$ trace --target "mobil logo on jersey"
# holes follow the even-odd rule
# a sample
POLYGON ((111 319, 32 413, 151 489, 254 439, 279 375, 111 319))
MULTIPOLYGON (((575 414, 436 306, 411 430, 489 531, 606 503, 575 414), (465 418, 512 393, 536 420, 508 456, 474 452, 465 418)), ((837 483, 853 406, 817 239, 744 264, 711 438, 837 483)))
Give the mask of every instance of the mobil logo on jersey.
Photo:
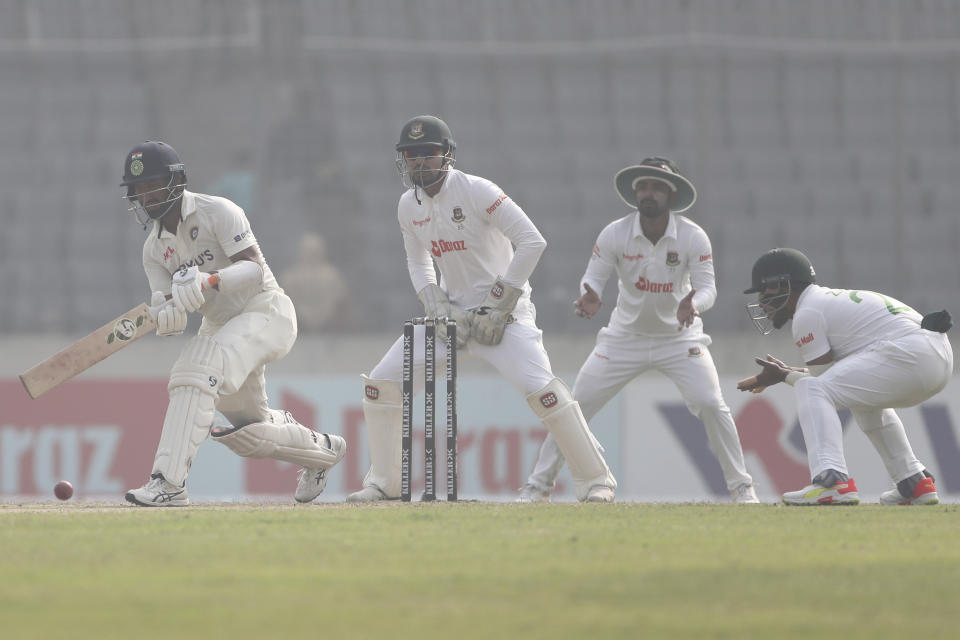
POLYGON ((431 252, 435 258, 440 258, 442 254, 454 251, 466 251, 467 248, 464 240, 450 241, 439 239, 437 240, 431 240, 431 252))

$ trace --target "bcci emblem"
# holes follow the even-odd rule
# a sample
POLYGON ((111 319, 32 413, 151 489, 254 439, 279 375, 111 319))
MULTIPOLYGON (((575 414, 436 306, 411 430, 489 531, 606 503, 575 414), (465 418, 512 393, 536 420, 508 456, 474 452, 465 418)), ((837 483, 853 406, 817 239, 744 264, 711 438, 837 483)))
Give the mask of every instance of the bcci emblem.
POLYGON ((197 226, 195 226, 190 229, 190 236, 191 240, 196 240, 198 236, 198 231, 199 231, 197 226))
POLYGON ((139 176, 143 173, 144 167, 142 160, 142 152, 138 152, 131 155, 130 167, 130 171, 133 176, 139 176))
POLYGON ((674 251, 668 251, 666 257, 666 265, 673 267, 678 266, 680 263, 678 252, 674 251))
POLYGON ((418 121, 413 123, 409 133, 408 138, 415 140, 422 138, 424 134, 423 129, 423 123, 418 121))

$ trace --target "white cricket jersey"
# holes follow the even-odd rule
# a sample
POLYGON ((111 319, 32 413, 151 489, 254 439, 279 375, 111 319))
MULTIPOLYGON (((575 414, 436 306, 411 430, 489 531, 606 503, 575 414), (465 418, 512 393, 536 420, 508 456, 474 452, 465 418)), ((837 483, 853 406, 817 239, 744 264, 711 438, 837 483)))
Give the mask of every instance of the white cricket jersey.
POLYGON ((663 237, 654 245, 643 235, 638 211, 607 224, 599 235, 581 282, 580 295, 584 293, 583 283, 589 284, 602 298, 603 287, 615 269, 618 276, 619 294, 608 325, 611 330, 645 336, 674 336, 686 339, 703 334, 702 320, 698 316, 691 326, 678 332, 677 312, 680 301, 695 287, 693 302, 697 311, 702 312, 712 307, 716 297, 716 289, 711 244, 707 235, 701 227, 684 216, 672 213, 663 237))
POLYGON ((439 192, 431 198, 418 188, 419 205, 412 188, 402 195, 398 204, 398 218, 406 251, 409 275, 417 293, 429 284, 436 284, 435 261, 441 275, 440 285, 452 302, 464 309, 476 308, 482 304, 498 275, 506 284, 522 288, 523 293, 514 312, 518 319, 532 319, 533 315, 528 281, 546 245, 546 241, 522 209, 493 182, 454 169, 449 171, 439 192))
POLYGON ((911 334, 924 332, 920 325, 923 317, 910 307, 891 297, 868 291, 832 289, 810 284, 799 297, 792 324, 793 338, 805 362, 810 362, 832 350, 835 361, 869 348, 882 341, 894 340, 911 334))
MULTIPOLYGON (((172 288, 172 275, 182 267, 197 266, 202 273, 226 268, 232 264, 230 257, 258 243, 243 210, 228 199, 183 190, 180 221, 176 235, 171 234, 156 220, 143 246, 143 265, 152 291, 159 291, 170 295, 172 288)), ((268 290, 282 291, 268 266, 263 264, 264 277, 260 287, 250 287, 227 294, 214 290, 205 293, 206 301, 200 310, 205 319, 216 324, 222 324, 244 310, 255 295, 268 290)))

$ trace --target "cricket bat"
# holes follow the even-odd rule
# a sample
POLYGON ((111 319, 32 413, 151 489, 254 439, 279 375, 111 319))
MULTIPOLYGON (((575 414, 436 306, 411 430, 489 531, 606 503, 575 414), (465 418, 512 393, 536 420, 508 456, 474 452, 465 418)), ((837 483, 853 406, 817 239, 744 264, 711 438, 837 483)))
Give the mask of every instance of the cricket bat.
MULTIPOLYGON (((156 319, 160 306, 151 307, 146 304, 141 304, 107 323, 98 329, 23 373, 19 377, 30 397, 35 399, 156 329, 156 319)), ((212 274, 203 284, 204 291, 219 283, 218 274, 212 274)))
POLYGON ((156 313, 159 308, 152 308, 145 304, 140 304, 65 348, 61 351, 19 375, 20 379, 31 398, 35 399, 147 334, 156 329, 156 313))

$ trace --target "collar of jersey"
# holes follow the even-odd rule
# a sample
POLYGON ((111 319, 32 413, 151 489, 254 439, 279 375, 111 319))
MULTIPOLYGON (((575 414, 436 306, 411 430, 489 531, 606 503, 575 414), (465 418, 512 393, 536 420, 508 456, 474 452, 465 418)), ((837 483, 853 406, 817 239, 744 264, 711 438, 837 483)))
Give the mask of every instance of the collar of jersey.
MULTIPOLYGON (((635 211, 632 227, 633 238, 639 237, 650 242, 643 233, 640 223, 640 213, 635 211)), ((677 238, 677 225, 675 216, 671 211, 670 218, 663 237, 677 238)))
MULTIPOLYGON (((181 223, 197 211, 196 200, 194 194, 185 189, 181 198, 181 223)), ((159 229, 157 234, 157 238, 170 237, 175 237, 174 234, 169 233, 161 224, 159 220, 154 222, 159 229)))

